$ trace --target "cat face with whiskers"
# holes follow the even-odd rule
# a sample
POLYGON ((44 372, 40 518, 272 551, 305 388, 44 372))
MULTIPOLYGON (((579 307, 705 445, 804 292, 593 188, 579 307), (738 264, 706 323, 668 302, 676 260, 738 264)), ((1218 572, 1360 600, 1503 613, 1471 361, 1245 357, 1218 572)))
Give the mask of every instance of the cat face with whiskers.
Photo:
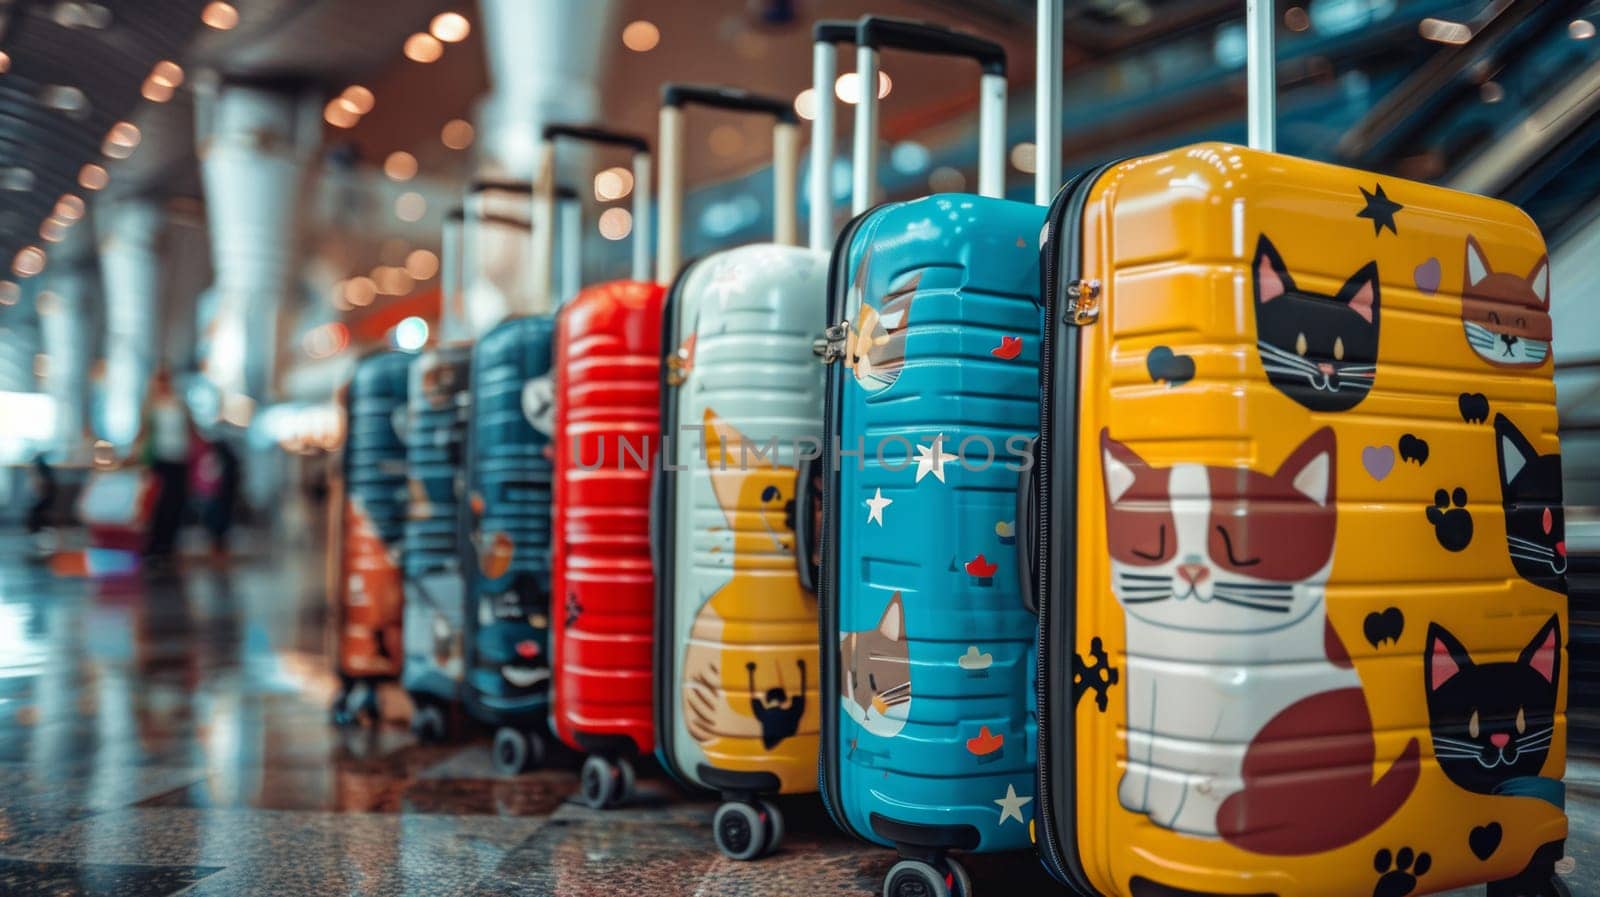
POLYGON ((849 716, 871 734, 887 738, 899 734, 909 717, 912 694, 911 670, 901 594, 895 592, 875 627, 864 631, 846 633, 841 640, 841 704, 849 716))
POLYGON ((1440 768, 1458 786, 1475 793, 1492 794, 1509 779, 1538 776, 1547 760, 1553 735, 1561 664, 1561 639, 1559 618, 1553 616, 1544 624, 1514 662, 1476 663, 1459 640, 1443 627, 1433 623, 1429 629, 1424 666, 1432 740, 1440 768))
POLYGON ((1182 463, 1165 468, 1151 467, 1130 448, 1102 432, 1108 540, 1116 595, 1128 613, 1156 626, 1195 632, 1251 632, 1280 628, 1316 608, 1331 567, 1336 522, 1335 437, 1332 428, 1322 428, 1293 451, 1271 475, 1247 469, 1182 463))
POLYGON ((1508 551, 1514 567, 1522 577, 1541 587, 1565 593, 1567 567, 1560 454, 1540 454, 1505 414, 1497 414, 1494 422, 1508 551))
POLYGON ((1350 277, 1336 295, 1330 296, 1299 288, 1272 242, 1263 234, 1259 239, 1252 266, 1258 350, 1269 381, 1283 393, 1311 411, 1344 411, 1356 406, 1372 388, 1378 360, 1380 312, 1380 285, 1376 263, 1369 263, 1350 277))
POLYGON ((1462 320, 1467 343, 1481 359, 1500 367, 1538 367, 1549 357, 1553 324, 1548 313, 1550 284, 1548 257, 1541 256, 1526 275, 1494 271, 1482 246, 1469 234, 1465 247, 1465 276, 1462 291, 1462 320))

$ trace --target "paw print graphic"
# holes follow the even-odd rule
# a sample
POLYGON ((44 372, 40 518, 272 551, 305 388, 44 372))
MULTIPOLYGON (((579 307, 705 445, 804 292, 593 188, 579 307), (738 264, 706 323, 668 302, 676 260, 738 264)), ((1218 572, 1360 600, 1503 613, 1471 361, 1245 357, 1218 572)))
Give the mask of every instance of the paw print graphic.
POLYGON ((1385 848, 1378 851, 1374 859, 1374 866, 1379 875, 1372 897, 1407 897, 1417 888, 1420 878, 1431 869, 1431 856, 1426 852, 1416 853, 1409 847, 1401 847, 1396 854, 1385 848))
POLYGON ((1463 551, 1471 543, 1473 535, 1473 522, 1470 511, 1467 510, 1468 496, 1464 488, 1458 486, 1449 492, 1441 488, 1436 491, 1433 504, 1426 509, 1427 518, 1434 527, 1437 540, 1442 547, 1451 552, 1463 551))
POLYGON ((1095 691, 1097 708, 1103 713, 1107 710, 1109 689, 1119 681, 1119 670, 1109 663, 1109 657, 1099 636, 1091 640, 1090 655, 1093 659, 1093 664, 1085 664, 1082 655, 1074 654, 1074 706, 1089 691, 1095 691))

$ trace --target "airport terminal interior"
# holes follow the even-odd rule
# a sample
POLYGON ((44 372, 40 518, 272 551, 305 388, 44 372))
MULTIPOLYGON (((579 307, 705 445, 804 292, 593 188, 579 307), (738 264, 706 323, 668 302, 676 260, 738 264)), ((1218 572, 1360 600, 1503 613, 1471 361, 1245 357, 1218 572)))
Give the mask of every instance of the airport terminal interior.
POLYGON ((1214 897, 1600 897, 1600 112, 1599 0, 0 0, 0 897, 775 895, 1214 897))

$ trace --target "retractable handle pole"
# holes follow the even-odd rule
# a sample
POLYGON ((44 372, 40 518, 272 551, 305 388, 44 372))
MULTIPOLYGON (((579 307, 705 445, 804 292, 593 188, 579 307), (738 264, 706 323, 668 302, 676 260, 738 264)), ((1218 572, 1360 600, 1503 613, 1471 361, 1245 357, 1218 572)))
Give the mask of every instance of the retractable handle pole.
POLYGON ((1276 151, 1275 18, 1275 4, 1270 0, 1246 0, 1246 65, 1248 146, 1254 149, 1276 151))
POLYGON ((581 229, 582 225, 582 203, 577 191, 570 187, 560 186, 557 191, 561 253, 559 293, 563 302, 569 300, 581 289, 582 277, 581 229))
POLYGON ((633 187, 632 278, 637 281, 649 280, 651 217, 651 161, 648 141, 643 137, 594 127, 552 123, 543 128, 535 181, 539 196, 539 207, 546 226, 535 228, 535 267, 536 289, 548 295, 554 284, 554 235, 557 222, 554 143, 560 139, 625 148, 632 152, 633 187))
POLYGON ((798 118, 791 102, 730 87, 669 83, 662 86, 659 142, 661 149, 661 225, 658 239, 656 276, 659 283, 670 283, 677 273, 681 262, 681 224, 684 195, 684 108, 690 104, 774 117, 774 243, 793 246, 797 241, 796 177, 798 170, 798 118))
POLYGON ((842 20, 824 20, 814 24, 813 91, 815 99, 810 164, 810 191, 809 246, 812 250, 826 252, 830 250, 834 236, 833 215, 832 169, 836 138, 836 106, 834 102, 834 85, 837 74, 838 44, 849 43, 855 39, 856 22, 842 20))
POLYGON ((981 65, 980 96, 980 122, 979 195, 1000 198, 1004 185, 1006 77, 1006 53, 998 43, 931 23, 867 15, 857 22, 857 70, 859 90, 855 121, 853 163, 854 168, 852 210, 858 215, 871 205, 877 170, 879 51, 894 48, 930 54, 969 57, 981 65))
POLYGON ((1035 177, 1035 204, 1048 205, 1061 183, 1062 114, 1063 110, 1063 26, 1064 0, 1037 0, 1037 21, 1035 177))
POLYGON ((464 327, 466 319, 464 290, 465 278, 465 261, 463 257, 466 244, 463 207, 456 207, 447 211, 441 237, 441 308, 440 323, 441 339, 452 340, 461 338, 459 330, 464 327))

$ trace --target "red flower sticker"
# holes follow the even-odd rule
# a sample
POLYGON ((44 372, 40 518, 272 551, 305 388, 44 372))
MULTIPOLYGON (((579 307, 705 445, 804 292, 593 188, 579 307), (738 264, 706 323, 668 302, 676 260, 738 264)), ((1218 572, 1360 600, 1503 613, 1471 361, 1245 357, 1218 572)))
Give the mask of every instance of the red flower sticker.
POLYGON ((1013 360, 1020 355, 1022 347, 1022 341, 1020 337, 1008 336, 1002 336, 1001 345, 990 350, 992 355, 1003 360, 1013 360))
POLYGON ((981 727, 979 734, 967 740, 966 745, 969 752, 977 756, 985 756, 1000 750, 1004 743, 1004 735, 992 733, 986 725, 981 727))

